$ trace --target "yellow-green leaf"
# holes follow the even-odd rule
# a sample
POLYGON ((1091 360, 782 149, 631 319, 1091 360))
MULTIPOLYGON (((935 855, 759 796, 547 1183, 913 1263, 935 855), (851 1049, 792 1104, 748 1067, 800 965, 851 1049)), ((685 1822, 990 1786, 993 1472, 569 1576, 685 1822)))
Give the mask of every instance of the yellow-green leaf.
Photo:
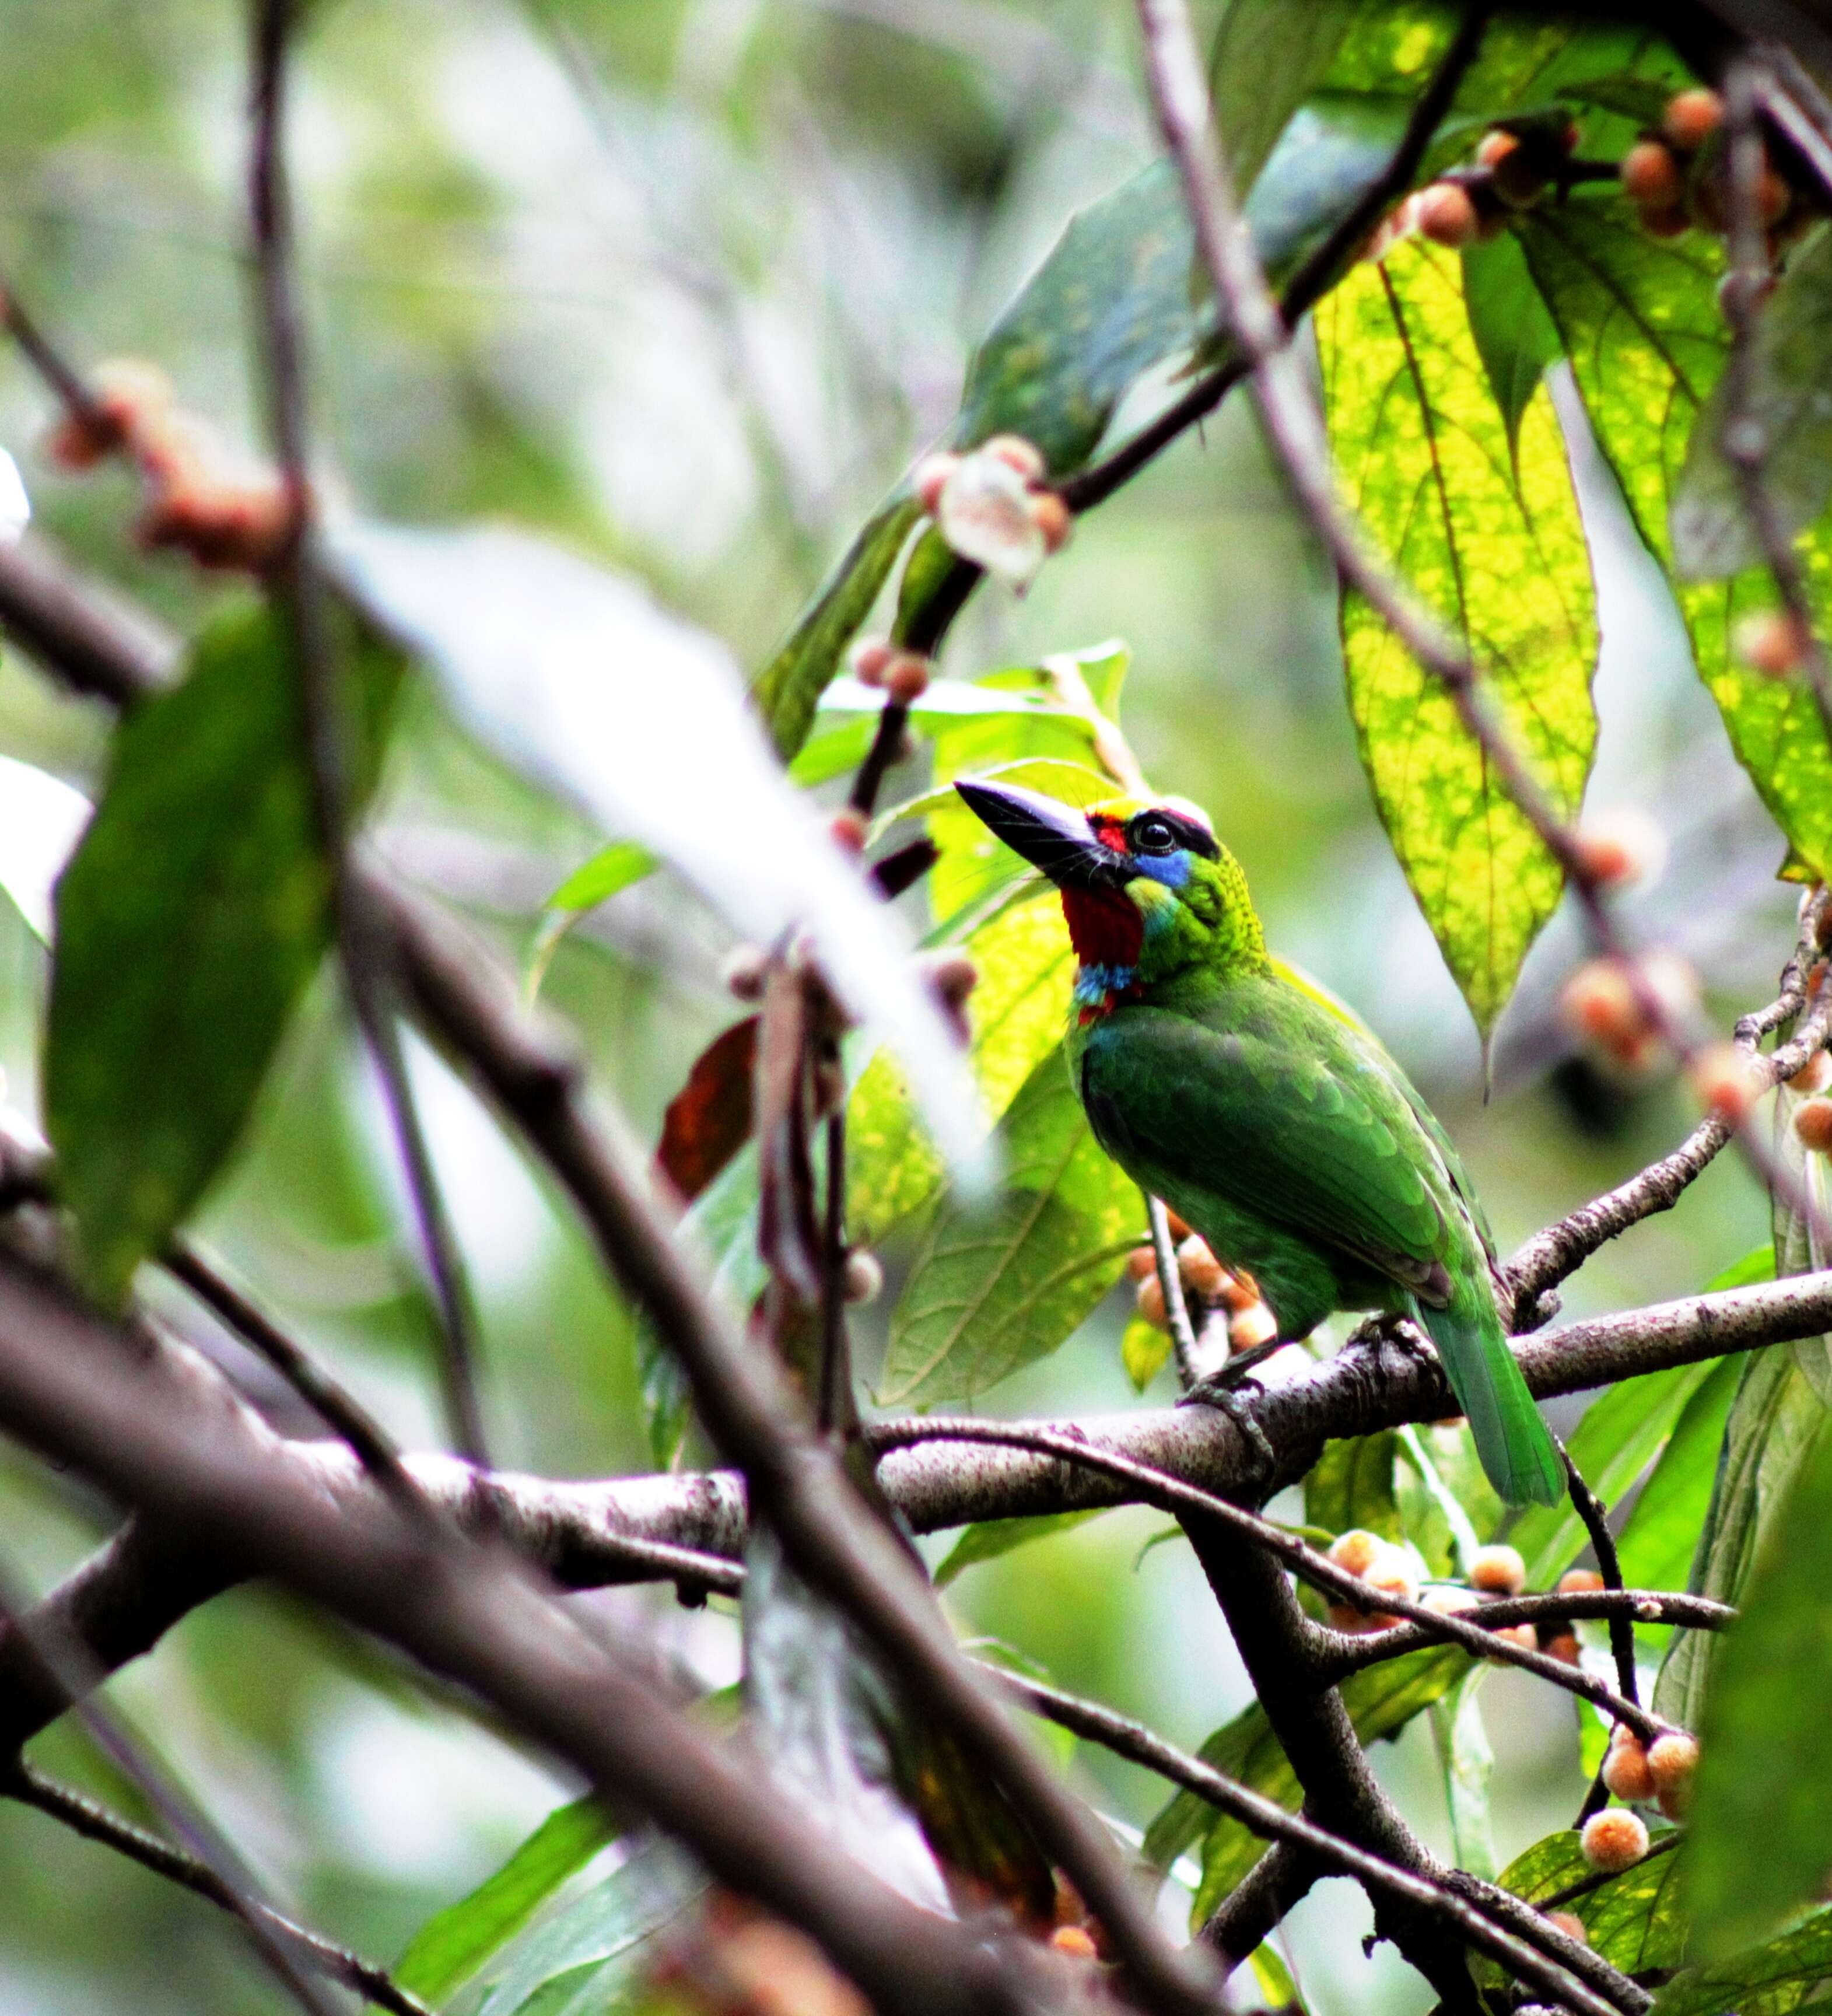
MULTIPOLYGON (((1641 535, 1655 556, 1671 565, 1669 521, 1698 413, 1713 391, 1727 355, 1728 334, 1716 297, 1723 264, 1718 241, 1705 232, 1661 241, 1641 232, 1614 193, 1576 193, 1568 203, 1535 213, 1519 225, 1529 265, 1570 356, 1594 433, 1616 476, 1641 535)), ((1726 722, 1735 752, 1790 842, 1816 879, 1832 870, 1832 751, 1811 693, 1797 682, 1773 680, 1737 664, 1728 646, 1738 616, 1773 600, 1765 577, 1752 571, 1728 581, 1702 582, 1677 589, 1699 670, 1726 722)), ((1798 549, 1816 611, 1832 610, 1832 530, 1823 518, 1802 536, 1798 549)))
POLYGON ((1138 1190, 1096 1143, 1062 1055, 1054 1049, 1031 1072, 998 1130, 1005 1187, 990 1206, 944 1202, 894 1312, 880 1398, 887 1406, 970 1398, 1060 1346, 1118 1280, 1128 1250, 1143 1234, 1143 1208, 1138 1190))
MULTIPOLYGON (((1597 732, 1590 692, 1597 636, 1589 558, 1558 424, 1543 384, 1519 412, 1517 456, 1469 325, 1459 260, 1441 250, 1411 240, 1354 272, 1318 310, 1316 323, 1333 443, 1348 496, 1383 553, 1490 675, 1510 733, 1560 813, 1576 811, 1589 771, 1597 732)), ((1343 640, 1352 709, 1377 807, 1417 899, 1485 1036, 1510 993, 1525 954, 1560 896, 1561 870, 1492 772, 1441 683, 1423 671, 1366 603, 1350 595, 1342 607, 1343 640)))

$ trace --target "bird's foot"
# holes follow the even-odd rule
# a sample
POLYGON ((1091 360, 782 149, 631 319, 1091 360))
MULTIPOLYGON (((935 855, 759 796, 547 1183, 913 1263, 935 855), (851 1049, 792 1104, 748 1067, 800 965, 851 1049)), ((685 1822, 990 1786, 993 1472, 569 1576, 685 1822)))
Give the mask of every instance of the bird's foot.
POLYGON ((1282 1346, 1276 1341, 1237 1354, 1227 1364, 1193 1385, 1178 1403, 1211 1406, 1226 1414, 1245 1441, 1252 1459, 1255 1485, 1269 1481, 1276 1472, 1278 1458, 1242 1387, 1251 1385, 1256 1392, 1264 1391, 1251 1375, 1254 1368, 1282 1346))
POLYGON ((1390 1348, 1402 1358, 1424 1363, 1436 1363, 1436 1355, 1431 1344, 1410 1317, 1396 1313, 1384 1313, 1369 1318, 1359 1334, 1373 1357, 1377 1372, 1385 1352, 1390 1348))

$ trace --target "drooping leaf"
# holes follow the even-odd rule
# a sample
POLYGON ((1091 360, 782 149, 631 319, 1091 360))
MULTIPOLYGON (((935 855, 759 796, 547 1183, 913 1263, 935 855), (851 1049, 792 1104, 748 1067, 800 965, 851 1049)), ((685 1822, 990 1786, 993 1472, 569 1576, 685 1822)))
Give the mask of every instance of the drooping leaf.
POLYGON ((1037 1541, 1074 1528, 1101 1514, 1099 1509, 980 1522, 966 1528, 935 1571, 934 1579, 936 1588, 945 1587, 968 1568, 1002 1556, 1037 1541))
POLYGON ((49 944, 52 938, 54 885, 78 843, 92 813, 88 800, 63 781, 29 764, 0 755, 0 885, 40 943, 49 944))
MULTIPOLYGON (((1749 1355, 1728 1417, 1711 1500, 1690 1580, 1693 1592, 1734 1604, 1743 1597, 1761 1545, 1802 1463, 1823 1435, 1826 1408, 1784 1347, 1749 1355)), ((1681 1726, 1697 1730, 1705 1713, 1710 1676, 1718 1658, 1717 1633, 1676 1632, 1657 1680, 1654 1698, 1656 1712, 1681 1726)))
POLYGON ((1765 1936, 1809 1899, 1822 1898, 1832 1864, 1832 1776, 1827 1771, 1823 1676, 1832 1669, 1832 1584, 1821 1570, 1827 1532, 1832 1531, 1832 1439, 1821 1435, 1797 1469, 1743 1593, 1739 1621, 1724 1636, 1705 1701, 1696 1804, 1689 1831, 1689 1895, 1695 1909, 1697 1947, 1702 1957, 1721 1960, 1765 1936))
POLYGON ((844 1615, 787 1569, 774 1535, 761 1528, 747 1541, 743 1606, 745 1695, 750 1723, 782 1791, 835 1839, 836 1845, 906 1897, 928 1910, 947 1909, 946 1886, 919 1825, 898 1795, 886 1723, 895 1712, 892 1696, 873 1654, 844 1615))
MULTIPOLYGON (((1708 1364, 1673 1368, 1618 1382, 1593 1402, 1568 1442, 1573 1460, 1593 1492, 1608 1506, 1620 1499, 1660 1451, 1692 1396, 1711 1373, 1708 1364)), ((1557 1507, 1531 1508, 1510 1528, 1510 1539, 1521 1552, 1527 1565, 1529 1588, 1542 1588, 1566 1568, 1587 1543, 1586 1530, 1568 1500, 1557 1507)))
POLYGON ((787 784, 744 703, 735 666, 722 644, 661 610, 637 585, 537 540, 499 529, 448 534, 355 524, 339 530, 331 556, 349 594, 434 668, 456 715, 486 743, 537 780, 579 804, 609 829, 650 848, 686 877, 747 938, 768 944, 794 925, 809 931, 828 981, 854 1014, 893 1046, 908 1071, 937 1143, 970 1181, 981 1176, 984 1141, 964 1069, 938 1006, 914 974, 900 924, 832 841, 814 808, 787 784))
POLYGON ((1491 1823, 1490 1790, 1495 1759, 1480 1709, 1479 1688, 1485 1673, 1479 1668, 1469 1673, 1453 1690, 1431 1705, 1429 1712, 1444 1784, 1456 1866, 1479 1877, 1492 1878, 1498 1867, 1491 1823))
MULTIPOLYGON (((1668 519, 1697 414, 1716 385, 1727 354, 1728 335, 1716 297, 1722 260, 1719 241, 1706 232, 1659 241, 1643 232, 1614 194, 1575 192, 1568 203, 1533 213, 1517 225, 1531 271, 1571 359, 1594 434, 1614 471, 1642 538, 1657 557, 1671 563, 1668 519)), ((1739 760, 1802 862, 1819 879, 1832 866, 1832 751, 1811 694, 1798 682, 1769 679, 1733 659, 1729 642, 1737 618, 1773 599, 1765 578, 1754 571, 1729 581, 1682 586, 1678 596, 1701 675, 1719 707, 1739 760)), ((1800 543, 1810 595, 1822 607, 1832 571, 1832 532, 1823 523, 1809 528, 1800 543)))
MULTIPOLYGON (((329 885, 312 812, 293 661, 286 632, 264 608, 239 605, 204 631, 182 685, 138 707, 117 729, 101 804, 56 888, 56 938, 45 1054, 45 1117, 93 1288, 108 1300, 121 1296, 139 1262, 158 1249, 198 1203, 236 1143, 283 1032, 327 945, 329 885)), ((383 722, 401 676, 397 656, 338 627, 358 743, 358 801, 373 783, 383 722)))
MULTIPOLYGON (((1316 321, 1332 441, 1348 495, 1376 542, 1423 600, 1488 671, 1510 733, 1560 812, 1576 811, 1595 749, 1596 720, 1589 691, 1597 638, 1589 558, 1558 423, 1543 385, 1526 402, 1513 449, 1470 329, 1456 258, 1411 240, 1354 271, 1318 309, 1316 321)), ((1485 1037, 1508 997, 1528 949, 1560 896, 1562 873, 1457 716, 1450 694, 1418 665, 1367 606, 1352 594, 1344 598, 1342 625, 1351 707, 1377 805, 1412 888, 1485 1037)))
POLYGON ((1143 1393, 1170 1359, 1172 1341, 1165 1329, 1136 1315, 1129 1320, 1122 1335, 1121 1348, 1121 1363, 1136 1391, 1143 1393))
POLYGON ((1547 369, 1560 355, 1559 337, 1527 265, 1518 242, 1510 233, 1473 247, 1463 254, 1463 291, 1472 339, 1505 425, 1510 453, 1517 455, 1521 426, 1547 369))
POLYGON ((916 500, 899 490, 873 516, 798 618, 794 628, 751 687, 751 700, 779 754, 786 761, 799 751, 808 732, 821 694, 839 668, 849 643, 865 621, 922 513, 916 500))
POLYGON ((1358 1527, 1396 1542, 1402 1536, 1394 1481, 1396 1439, 1392 1431, 1326 1444, 1321 1457, 1306 1476, 1303 1491, 1306 1522, 1334 1535, 1358 1527))
POLYGON ((747 1543, 744 1601, 745 1695, 753 1729, 784 1792, 866 1868, 925 1909, 948 1909, 941 1864, 992 1894, 1025 1920, 1047 1921, 1055 1888, 1048 1867, 999 1791, 972 1766, 952 1733, 910 1700, 851 1622, 785 1568, 775 1539, 764 1530, 747 1543))
POLYGON ((418 1932, 392 1971, 398 1985, 425 2001, 436 2005, 476 1972, 524 1928, 537 1910, 614 1838, 614 1831, 599 1802, 589 1795, 557 1809, 546 1817, 501 1867, 462 1899, 436 1914, 418 1932))
POLYGON ((1370 0, 1321 0, 1294 10, 1283 0, 1230 0, 1213 46, 1210 69, 1215 118, 1225 141, 1229 167, 1236 189, 1251 189, 1292 115, 1326 77, 1350 29, 1370 8, 1370 0))
POLYGON ((950 1197, 941 1204, 894 1313, 880 1397, 886 1406, 969 1398, 1060 1345, 1118 1279, 1127 1253, 1142 1236, 1144 1213, 1137 1190, 1096 1144, 1060 1052, 1054 1049, 1032 1071, 997 1129, 1005 1182, 999 1195, 984 1206, 950 1197))
POLYGON ((754 1013, 722 1031, 695 1060, 685 1085, 666 1108, 657 1164, 684 1201, 692 1202, 712 1183, 748 1138, 752 1127, 752 1089, 760 1017, 754 1013))
MULTIPOLYGON (((1744 416, 1760 427, 1769 448, 1762 473, 1765 493, 1789 538, 1819 517, 1832 494, 1832 233, 1823 230, 1792 254, 1759 319, 1753 383, 1744 416)), ((1696 416, 1669 515, 1675 564, 1683 575, 1694 580, 1722 579, 1763 563, 1762 549, 1744 509, 1741 480, 1722 451, 1729 384, 1721 378, 1696 416)))
MULTIPOLYGON (((1178 1792, 1160 1812, 1146 1832, 1143 1852, 1153 1866, 1162 1869, 1200 1841, 1203 1873, 1190 1922, 1198 1925, 1253 1864, 1265 1844, 1239 1823, 1218 1814, 1191 1793, 1178 1792)), ((1356 1673, 1341 1688, 1343 1701, 1363 1744, 1393 1737, 1416 1715, 1454 1687, 1470 1669, 1468 1657, 1456 1647, 1430 1647, 1356 1673)), ((1294 1811, 1301 1802, 1301 1787, 1261 1706, 1256 1702, 1205 1742, 1199 1755, 1212 1766, 1294 1811)))
POLYGON ((1740 2016, 1785 2016, 1832 1977, 1832 1911, 1820 1910, 1780 1938, 1717 1963, 1684 1971, 1661 1991, 1656 2004, 1657 2016, 1722 2016, 1733 2010, 1740 2016))
MULTIPOLYGON (((678 1235, 696 1257, 707 1289, 722 1301, 736 1322, 745 1323, 765 1285, 768 1275, 758 1250, 760 1200, 758 1155, 754 1139, 747 1141, 699 1195, 682 1218, 678 1235)), ((636 1331, 638 1367, 651 1454, 658 1469, 670 1470, 678 1461, 690 1418, 690 1392, 678 1359, 646 1316, 639 1318, 636 1331)))
POLYGON ((588 1986, 600 2008, 614 2007, 618 1989, 633 1981, 657 1936, 684 1913, 704 1891, 704 1879, 680 1850, 665 1841, 650 1841, 603 1881, 542 1921, 512 1946, 478 2007, 476 2016, 523 2016, 537 2007, 551 2012, 553 2001, 536 2003, 552 1982, 577 1976, 560 2007, 572 2003, 588 1986))

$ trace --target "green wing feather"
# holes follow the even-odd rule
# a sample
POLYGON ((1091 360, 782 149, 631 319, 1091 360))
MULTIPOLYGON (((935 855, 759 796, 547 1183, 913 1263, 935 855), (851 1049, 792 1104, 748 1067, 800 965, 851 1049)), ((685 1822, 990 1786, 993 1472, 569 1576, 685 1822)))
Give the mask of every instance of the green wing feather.
POLYGON ((1564 1488, 1557 1456, 1506 1340, 1488 1283, 1489 1244, 1462 1168, 1434 1117, 1380 1049, 1328 1002, 1279 978, 1227 982, 1200 1004, 1124 1009, 1087 1038, 1083 1089, 1152 1165, 1385 1278, 1433 1337, 1492 1481, 1510 1502, 1555 1502, 1564 1488))

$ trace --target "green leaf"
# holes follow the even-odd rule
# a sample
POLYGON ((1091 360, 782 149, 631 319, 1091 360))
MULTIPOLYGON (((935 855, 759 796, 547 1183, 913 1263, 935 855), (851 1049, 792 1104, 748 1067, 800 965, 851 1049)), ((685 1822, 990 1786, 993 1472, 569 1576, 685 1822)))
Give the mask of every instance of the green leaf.
MULTIPOLYGON (((1734 1604, 1741 1601, 1760 1549, 1803 1462, 1823 1437, 1827 1410, 1786 1347, 1776 1347, 1748 1355, 1729 1416, 1712 1498, 1690 1582, 1693 1592, 1734 1604)), ((1709 1676, 1719 1656, 1718 1633, 1677 1632, 1656 1684, 1655 1712, 1682 1726, 1697 1730, 1705 1714, 1709 1676)))
POLYGON ((820 696, 838 670, 850 643, 867 618, 922 512, 916 500, 899 490, 872 517, 798 618, 794 628, 752 686, 751 700, 783 760, 794 757, 808 734, 820 696))
POLYGON ((1517 459, 1521 426, 1548 367, 1560 355, 1558 336, 1516 238, 1506 233, 1488 244, 1478 243, 1463 253, 1463 289, 1470 334, 1506 430, 1510 456, 1517 459))
POLYGON ((1480 1667, 1469 1672, 1455 1688, 1430 1706, 1429 1712, 1443 1780, 1456 1866, 1480 1877, 1493 1878, 1497 1866, 1490 1816, 1490 1787, 1495 1759, 1482 1719, 1478 1694, 1485 1673, 1480 1667))
MULTIPOLYGON (((746 1144, 695 1201, 682 1219, 679 1234, 704 1267, 707 1287, 725 1302, 736 1321, 744 1323, 767 1281, 767 1271, 758 1252, 759 1185, 757 1146, 754 1139, 746 1144)), ((689 1388, 678 1360, 646 1314, 635 1327, 638 1370, 651 1456, 658 1469, 671 1470, 678 1462, 692 1417, 689 1388)))
POLYGON ((999 1557, 1032 1543, 1075 1528, 1101 1514, 1099 1509, 981 1522, 967 1526, 934 1573, 934 1582, 938 1589, 947 1586, 968 1568, 999 1557))
POLYGON ((1121 1363, 1136 1390, 1143 1394, 1171 1359, 1172 1342, 1166 1330, 1136 1315, 1129 1319, 1121 1341, 1121 1363))
MULTIPOLYGON (((570 2009, 587 1985, 598 2008, 613 2007, 615 1992, 633 1980, 657 1935, 682 1915, 704 1891, 705 1881, 671 1843, 650 1841, 606 1879, 542 1922, 516 1944, 477 2009, 477 2016, 524 2016, 551 1984, 589 1968, 589 1978, 560 2003, 560 2009, 570 2009)), ((540 2006, 544 2016, 560 2016, 551 1996, 540 2006)))
MULTIPOLYGON (((1613 470, 1642 538, 1657 558, 1671 563, 1668 518, 1697 415, 1716 384, 1727 354, 1728 335, 1715 297, 1722 261, 1718 241, 1705 232, 1658 241, 1640 232, 1616 194, 1582 191, 1517 223, 1530 266, 1570 357, 1595 436, 1613 470)), ((1686 585, 1677 592, 1701 675, 1719 708, 1736 753, 1771 814, 1816 880, 1832 869, 1832 753, 1811 694, 1797 682, 1773 680, 1733 661, 1728 640, 1737 617, 1773 599, 1766 578, 1754 571, 1730 581, 1686 585)), ((1823 606, 1832 567, 1832 530, 1822 522, 1805 533, 1800 549, 1816 606, 1823 606)))
MULTIPOLYGON (((1000 913, 966 939, 965 948, 981 976, 968 1003, 972 1064, 987 1122, 995 1125, 1029 1075, 1059 1042, 1075 963, 1059 904, 1053 893, 1000 913)), ((925 1209, 941 1191, 944 1168, 922 1129, 902 1074, 891 1054, 880 1049, 862 1072, 848 1107, 848 1221, 855 1243, 876 1246, 925 1209)))
POLYGON ((1230 0, 1217 35, 1211 60, 1211 85, 1216 121, 1225 142, 1229 171, 1236 189, 1251 189, 1291 117, 1306 98, 1325 81, 1352 26, 1370 9, 1370 0, 1314 0, 1295 10, 1286 0, 1230 0))
MULTIPOLYGON (((1613 1965, 1638 1977, 1650 1971, 1673 1967, 1683 1956, 1686 1938, 1679 1855, 1669 1853, 1645 1860, 1559 1908, 1571 1910, 1583 1922, 1590 1946, 1613 1965)), ((1583 1858, 1578 1831, 1567 1828, 1542 1838, 1504 1869, 1499 1883, 1528 1903, 1542 1905, 1564 1889, 1595 1874, 1583 1858)), ((1654 1838, 1661 1840, 1667 1831, 1656 1828, 1654 1838)))
POLYGON ((1199 327, 1188 284, 1193 243, 1174 165, 1163 159, 1074 215, 1041 266, 988 333, 971 362, 952 441, 964 448, 1009 430, 1033 441, 1056 476, 1078 466, 1093 451, 1118 400, 1143 373, 1195 342, 1199 327))
POLYGON ((1782 1937, 1715 1964, 1685 1971, 1661 1993, 1655 2006, 1655 2016, 1722 2016, 1733 2009, 1741 2016, 1782 2016, 1801 2005, 1811 1989, 1832 1978, 1832 1911, 1821 1910, 1782 1937))
POLYGON ((1832 1532, 1832 1440, 1822 1435, 1800 1463, 1770 1530, 1762 1538, 1737 1622, 1724 1636, 1705 1702, 1696 1802, 1689 1831, 1690 1888, 1700 1953, 1721 1959, 1765 1935, 1809 1899, 1822 1897, 1832 1866, 1832 1791, 1826 1767, 1824 1677, 1832 1671, 1832 1583, 1822 1571, 1827 1532, 1832 1532))
MULTIPOLYGON (((1621 1381, 1592 1402, 1568 1442, 1572 1459, 1590 1488, 1607 1506, 1615 1503, 1625 1494, 1662 1448, 1695 1391, 1710 1377, 1711 1366, 1703 1363, 1670 1369, 1621 1381)), ((1531 1508, 1510 1529, 1510 1537, 1527 1564, 1528 1588, 1545 1588, 1587 1543, 1586 1529, 1567 1500, 1556 1507, 1531 1508)))
POLYGON ((547 898, 548 909, 581 912, 596 906, 653 873, 659 864, 656 856, 649 850, 631 841, 614 842, 592 857, 563 880, 547 898))
POLYGON ((1333 1535, 1359 1527, 1396 1543, 1403 1537, 1395 1489, 1394 1469, 1397 1444, 1393 1431, 1326 1443, 1322 1456, 1307 1475, 1303 1486, 1305 1521, 1333 1535))
MULTIPOLYGON (((1179 1792, 1162 1809, 1146 1831, 1142 1852, 1153 1866, 1163 1870, 1200 1841, 1204 1870, 1190 1922, 1199 1924, 1256 1860, 1265 1844, 1240 1823, 1219 1814, 1191 1792, 1179 1792)), ((1454 1647, 1430 1647, 1354 1674, 1342 1687, 1341 1697, 1363 1745, 1395 1736, 1415 1717, 1458 1683, 1471 1666, 1467 1654, 1454 1647)), ((1301 1802, 1301 1789, 1261 1706, 1256 1702, 1205 1742, 1199 1755, 1214 1767, 1295 1812, 1301 1802)))
MULTIPOLYGON (((1460 265, 1454 256, 1415 240, 1352 272, 1315 316, 1332 438, 1347 494, 1377 542, 1426 603, 1488 670, 1510 733, 1560 814, 1575 812, 1594 752, 1596 723, 1589 689, 1597 638, 1588 554, 1557 418, 1542 385, 1525 405, 1513 452, 1464 310, 1460 265)), ((1341 623, 1351 706, 1377 805, 1411 886, 1485 1039, 1511 991, 1525 953, 1560 896, 1562 873, 1458 718, 1447 690, 1423 671, 1359 597, 1346 596, 1341 623)))
MULTIPOLYGON (((1819 517, 1832 493, 1832 234, 1823 229, 1794 253, 1760 316, 1752 392, 1745 412, 1760 426, 1770 446, 1762 484, 1783 531, 1790 538, 1819 517)), ((1763 563, 1763 552, 1744 507, 1741 478, 1725 458, 1720 443, 1726 417, 1728 385, 1722 377, 1697 414, 1669 515, 1675 565, 1689 579, 1721 579, 1763 563)))
POLYGON ((52 933, 53 894, 55 884, 78 843, 92 812, 88 799, 63 781, 29 764, 0 755, 0 886, 40 943, 49 945, 52 933))
POLYGON ((1684 1590, 1708 1514, 1728 1413, 1744 1372, 1740 1357, 1719 1360, 1692 1391, 1617 1543, 1625 1585, 1632 1588, 1684 1590))
POLYGON ((417 1933, 393 1971, 398 1985, 427 2002, 437 2004, 475 1972, 524 1926, 536 1910, 615 1835, 598 1800, 588 1796, 555 1809, 491 1876, 462 1899, 436 1914, 417 1933))
MULTIPOLYGON (((327 945, 328 878, 315 832, 290 645, 266 608, 241 605, 215 620, 198 639, 183 683, 136 707, 117 730, 101 805, 56 888, 56 933, 45 1055, 46 1120, 92 1287, 111 1302, 122 1296, 139 1262, 160 1248, 203 1197, 240 1137, 277 1046, 327 945)), ((400 679, 398 657, 338 629, 359 733, 358 799, 372 786, 383 722, 400 679)))
POLYGON ((990 1205, 970 1204, 951 1197, 942 1203, 894 1312, 880 1399, 887 1406, 968 1399, 1059 1347, 1118 1279, 1127 1254, 1143 1235, 1143 1211, 1138 1191, 1096 1143, 1060 1049, 1055 1049, 1032 1071, 997 1129, 1004 1187, 990 1205))

